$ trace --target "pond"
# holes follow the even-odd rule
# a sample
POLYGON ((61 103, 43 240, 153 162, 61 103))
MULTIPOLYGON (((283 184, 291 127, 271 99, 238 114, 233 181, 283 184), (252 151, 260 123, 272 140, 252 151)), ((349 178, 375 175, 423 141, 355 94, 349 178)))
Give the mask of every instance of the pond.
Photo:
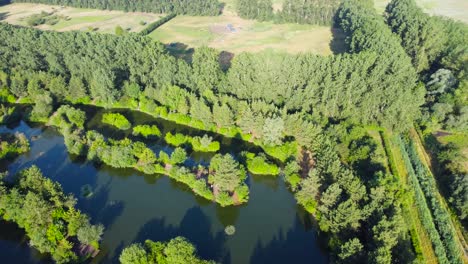
MULTIPOLYGON (((99 166, 73 157, 68 154, 61 135, 54 129, 41 126, 30 126, 23 121, 12 127, 0 127, 0 132, 24 132, 31 142, 31 151, 6 164, 0 164, 0 170, 8 170, 11 175, 34 164, 38 166, 47 177, 59 182, 66 193, 73 193, 78 200, 77 207, 91 217, 93 223, 102 223, 105 227, 101 253, 91 262, 96 263, 118 263, 118 257, 123 248, 134 242, 142 242, 147 239, 158 241, 166 241, 177 236, 184 236, 196 246, 200 257, 228 264, 249 263, 328 263, 328 258, 321 246, 313 219, 299 207, 281 177, 261 176, 249 176, 250 198, 249 202, 243 206, 223 208, 211 202, 196 196, 185 186, 177 183, 166 176, 146 175, 133 170, 115 169, 105 166, 99 166), (224 232, 227 225, 235 226, 235 233, 230 237, 224 232)), ((0 259, 9 263, 46 263, 50 261, 28 247, 24 234, 14 225, 0 221, 0 259)), ((156 119, 142 113, 121 110, 135 124, 157 124, 163 133, 174 131, 192 135, 201 133, 163 120, 156 119)), ((96 129, 111 137, 123 137, 125 132, 118 132, 100 123, 103 110, 93 109, 88 112, 88 129, 96 129)), ((238 154, 241 150, 260 151, 256 147, 237 140, 215 136, 222 144, 221 152, 238 154)), ((196 153, 191 153, 191 163, 208 163, 211 155, 196 153)), ((152 149, 169 148, 159 140, 150 144, 152 149)))

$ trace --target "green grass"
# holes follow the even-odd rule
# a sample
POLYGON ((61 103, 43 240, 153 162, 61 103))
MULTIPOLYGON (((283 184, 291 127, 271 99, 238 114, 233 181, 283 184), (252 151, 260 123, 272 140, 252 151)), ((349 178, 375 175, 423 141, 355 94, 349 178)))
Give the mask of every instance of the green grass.
POLYGON ((103 21, 111 19, 115 16, 111 15, 104 15, 102 16, 88 16, 72 18, 69 20, 61 20, 56 24, 52 26, 53 31, 54 30, 59 30, 68 27, 80 24, 87 23, 94 23, 103 21))
POLYGON ((437 138, 444 144, 452 143, 454 144, 458 147, 462 149, 468 148, 468 133, 457 133, 449 135, 440 137, 437 138))

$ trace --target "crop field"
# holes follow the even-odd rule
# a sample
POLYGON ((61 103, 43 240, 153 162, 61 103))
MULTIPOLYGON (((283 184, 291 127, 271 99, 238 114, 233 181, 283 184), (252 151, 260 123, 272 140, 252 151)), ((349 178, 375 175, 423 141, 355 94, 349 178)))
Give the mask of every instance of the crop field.
POLYGON ((27 20, 33 15, 37 15, 44 11, 52 16, 58 16, 58 21, 54 24, 42 24, 35 27, 46 30, 66 31, 75 30, 91 30, 106 33, 111 33, 115 32, 115 28, 119 26, 131 32, 139 32, 146 26, 143 24, 151 23, 157 20, 164 15, 137 12, 133 13, 127 13, 120 11, 109 11, 56 6, 37 4, 28 4, 21 3, 16 4, 12 4, 0 7, 0 20, 13 24, 27 26, 27 20))
MULTIPOLYGON (((431 14, 436 15, 446 16, 455 19, 460 20, 468 24, 468 16, 466 12, 468 9, 468 1, 464 0, 416 0, 417 3, 427 12, 431 14)), ((376 7, 379 11, 383 11, 390 0, 375 0, 376 7)))

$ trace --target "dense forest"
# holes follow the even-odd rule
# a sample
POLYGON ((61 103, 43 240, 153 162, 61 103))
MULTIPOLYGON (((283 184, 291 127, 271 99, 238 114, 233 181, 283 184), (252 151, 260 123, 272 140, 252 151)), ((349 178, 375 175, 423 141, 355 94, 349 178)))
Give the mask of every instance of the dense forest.
MULTIPOLYGON (((283 175, 299 204, 315 216, 320 229, 326 234, 332 262, 349 263, 405 263, 418 260, 419 250, 409 234, 402 211, 412 193, 440 263, 461 263, 460 253, 448 214, 435 196, 436 186, 418 158, 411 142, 398 141, 409 176, 411 192, 397 177, 395 168, 387 169, 377 153, 377 143, 367 132, 366 127, 382 127, 396 133, 405 132, 418 121, 426 129, 434 130, 440 127, 462 131, 466 129, 466 97, 458 96, 466 93, 466 26, 452 21, 426 15, 411 1, 393 0, 388 7, 385 19, 375 11, 372 0, 346 0, 338 7, 339 1, 286 1, 282 11, 274 14, 271 1, 239 1, 239 13, 245 17, 263 20, 276 19, 290 22, 328 24, 333 20, 345 32, 348 53, 324 57, 311 54, 294 55, 270 52, 237 54, 233 59, 229 68, 224 71, 219 62, 220 52, 206 47, 196 49, 190 61, 172 57, 162 44, 136 34, 118 36, 80 32, 50 32, 4 24, 0 24, 0 87, 4 86, 20 102, 34 104, 28 119, 44 122, 59 128, 69 152, 117 168, 133 168, 148 174, 163 173, 186 184, 199 195, 224 205, 238 204, 248 199, 245 168, 229 154, 216 154, 211 161, 206 178, 196 179, 193 169, 182 166, 188 155, 181 145, 211 153, 219 150, 219 143, 207 137, 190 137, 180 134, 166 134, 164 140, 177 149, 170 155, 163 152, 156 154, 141 141, 107 139, 96 131, 84 131, 85 113, 72 107, 59 105, 76 103, 137 109, 158 117, 203 130, 243 139, 263 148, 267 154, 284 163, 283 175), (315 6, 326 7, 327 12, 316 12, 315 6), (242 201, 234 201, 234 196, 242 197, 242 201)), ((447 196, 461 218, 466 219, 466 176, 451 165, 452 157, 441 155, 439 159, 448 179, 447 196)), ((120 259, 123 263, 135 260, 164 259, 171 257, 170 243, 148 242, 143 245, 137 244, 126 249, 120 259)), ((242 159, 250 172, 267 171, 277 175, 278 169, 267 162, 266 158, 246 153, 242 159)), ((133 125, 122 115, 111 113, 104 116, 102 122, 126 131, 133 125)), ((158 127, 133 127, 134 136, 160 137, 158 127)), ((184 245, 187 259, 196 259, 194 247, 181 238, 176 240, 184 245)))
MULTIPOLYGON (((426 101, 422 109, 423 114, 419 122, 430 138, 433 131, 444 130, 463 132, 468 130, 468 65, 466 61, 468 57, 468 28, 465 24, 444 18, 431 16, 423 12, 414 1, 393 0, 387 7, 388 23, 395 33, 399 34, 402 40, 402 45, 411 57, 414 66, 420 74, 420 78, 425 84, 427 90, 426 101)), ((467 227, 468 203, 468 182, 466 178, 466 172, 457 160, 462 159, 463 155, 455 145, 441 146, 432 139, 430 145, 436 149, 434 153, 440 164, 440 179, 443 192, 457 212, 461 219, 467 227)))
POLYGON ((200 16, 215 16, 220 14, 222 9, 221 3, 217 0, 141 0, 137 1, 125 0, 47 0, 5 0, 2 2, 21 3, 38 3, 54 5, 68 6, 82 8, 90 8, 106 10, 120 10, 128 12, 140 12, 176 14, 180 14, 200 16))
POLYGON ((237 0, 237 12, 242 18, 253 19, 264 21, 274 20, 275 22, 284 23, 314 24, 321 25, 331 25, 334 23, 335 15, 342 1, 343 0, 287 0, 283 1, 281 10, 275 12, 273 9, 273 4, 272 0, 237 0))

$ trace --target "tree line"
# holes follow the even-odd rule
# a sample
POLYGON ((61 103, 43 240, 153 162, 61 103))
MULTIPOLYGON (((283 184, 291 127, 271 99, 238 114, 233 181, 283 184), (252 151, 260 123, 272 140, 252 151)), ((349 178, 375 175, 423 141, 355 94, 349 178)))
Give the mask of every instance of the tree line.
POLYGON ((39 3, 43 4, 67 6, 82 8, 88 8, 106 10, 121 10, 127 12, 140 12, 159 13, 188 15, 201 16, 216 16, 220 14, 222 9, 222 4, 217 0, 141 0, 137 1, 125 0, 9 0, 4 0, 4 2, 19 3, 39 3))
POLYGON ((453 131, 466 131, 468 127, 468 82, 468 27, 461 22, 457 22, 450 19, 434 16, 424 13, 413 0, 394 0, 387 6, 387 20, 393 31, 401 37, 403 46, 412 60, 414 66, 420 74, 420 79, 425 83, 427 92, 426 101, 423 110, 423 115, 420 122, 423 127, 430 131, 441 129, 447 129, 453 131))
POLYGON ((403 46, 410 57, 414 66, 419 72, 420 80, 424 82, 427 94, 425 103, 422 109, 423 114, 419 120, 419 124, 427 135, 428 145, 432 147, 441 167, 438 179, 441 183, 442 192, 456 211, 463 224, 467 227, 468 182, 466 178, 466 170, 461 166, 463 154, 455 145, 442 146, 434 141, 434 137, 430 134, 441 129, 455 132, 466 133, 468 127, 468 25, 450 19, 428 15, 419 8, 413 0, 394 0, 387 6, 387 22, 394 32, 401 37, 403 46))
POLYGON ((272 0, 237 0, 237 12, 241 18, 254 19, 261 21, 268 21, 273 20, 279 23, 292 23, 307 24, 330 25, 334 24, 335 14, 342 0, 287 0, 283 1, 281 10, 277 11, 273 10, 273 4, 272 0))

